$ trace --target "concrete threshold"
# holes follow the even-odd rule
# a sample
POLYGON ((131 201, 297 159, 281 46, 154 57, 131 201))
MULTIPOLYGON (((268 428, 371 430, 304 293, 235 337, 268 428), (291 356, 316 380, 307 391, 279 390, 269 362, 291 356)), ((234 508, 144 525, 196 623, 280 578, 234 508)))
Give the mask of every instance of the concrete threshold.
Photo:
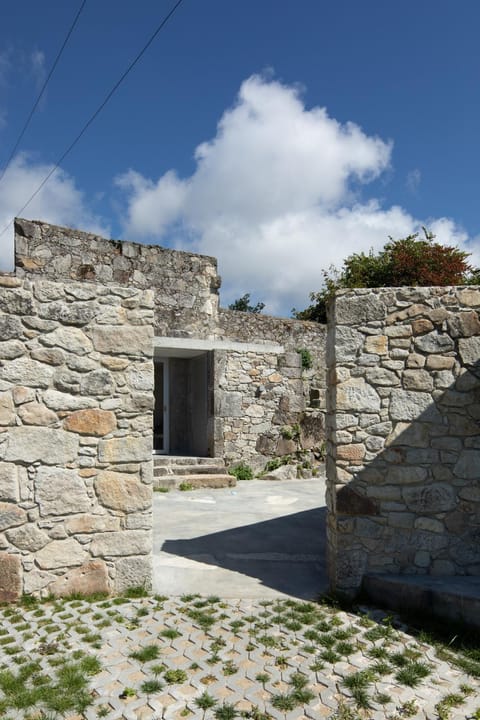
POLYGON ((394 575, 368 574, 363 578, 363 589, 372 601, 386 607, 400 611, 416 611, 430 614, 436 617, 465 624, 480 631, 480 577, 464 576, 440 576, 394 575))

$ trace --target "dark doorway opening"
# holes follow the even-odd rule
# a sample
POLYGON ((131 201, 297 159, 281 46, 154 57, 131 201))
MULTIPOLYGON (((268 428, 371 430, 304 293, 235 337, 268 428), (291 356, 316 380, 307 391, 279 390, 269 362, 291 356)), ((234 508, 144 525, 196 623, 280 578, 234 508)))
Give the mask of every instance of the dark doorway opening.
POLYGON ((206 457, 213 455, 213 422, 212 409, 213 405, 212 352, 198 352, 187 357, 172 356, 155 358, 155 396, 154 419, 154 453, 159 454, 206 457))

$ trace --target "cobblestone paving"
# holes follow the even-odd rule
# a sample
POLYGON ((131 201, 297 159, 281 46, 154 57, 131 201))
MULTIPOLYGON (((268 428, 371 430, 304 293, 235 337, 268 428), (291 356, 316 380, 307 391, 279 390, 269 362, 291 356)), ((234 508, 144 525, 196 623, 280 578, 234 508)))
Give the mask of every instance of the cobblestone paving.
MULTIPOLYGON (((73 600, 39 603, 30 607, 3 607, 0 613, 0 719, 64 717, 91 720, 104 717, 108 720, 176 720, 184 717, 227 720, 236 716, 258 720, 334 720, 424 718, 480 718, 480 682, 437 656, 434 646, 417 641, 412 635, 399 629, 380 611, 351 614, 324 606, 281 598, 269 601, 229 600, 196 596, 168 599, 157 597, 133 599, 117 598, 97 601, 73 600), (39 708, 11 708, 6 672, 18 673, 24 663, 38 660, 43 674, 50 676, 61 663, 82 655, 82 651, 98 657, 102 668, 89 680, 93 703, 82 714, 42 715, 39 708)), ((25 685, 36 680, 34 671, 25 685)))

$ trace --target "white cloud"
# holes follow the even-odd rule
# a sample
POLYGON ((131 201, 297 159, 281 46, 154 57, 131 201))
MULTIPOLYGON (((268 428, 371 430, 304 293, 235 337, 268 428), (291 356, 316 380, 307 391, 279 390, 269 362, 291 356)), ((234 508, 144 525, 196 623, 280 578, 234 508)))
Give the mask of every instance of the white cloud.
POLYGON ((37 90, 40 90, 44 83, 46 77, 45 60, 45 55, 42 51, 38 50, 34 50, 31 54, 30 58, 31 66, 31 70, 36 84, 37 90))
POLYGON ((421 172, 417 167, 407 174, 406 181, 406 187, 412 194, 416 194, 421 181, 421 172))
MULTIPOLYGON (((40 219, 51 223, 74 227, 109 236, 109 228, 98 218, 88 210, 82 192, 77 188, 73 179, 62 170, 57 170, 24 212, 23 216, 40 219)), ((8 169, 2 181, 0 196, 0 232, 9 224, 23 205, 39 186, 43 179, 50 171, 52 166, 31 162, 26 155, 22 154, 16 157, 8 169)), ((13 226, 11 225, 0 237, 0 270, 13 270, 13 226)))
MULTIPOLYGON (((382 247, 388 236, 400 237, 419 229, 420 223, 400 207, 382 208, 377 200, 362 201, 360 192, 366 184, 389 169, 392 149, 392 143, 365 134, 355 123, 342 124, 329 116, 325 108, 306 109, 298 89, 255 75, 242 83, 236 104, 223 114, 213 139, 198 146, 195 152, 196 169, 188 179, 182 180, 171 170, 155 182, 132 170, 116 180, 126 195, 127 207, 124 219, 125 237, 174 243, 178 246, 217 256, 224 283, 222 295, 224 305, 245 292, 267 302, 267 311, 288 313, 292 305, 301 308, 307 304, 309 291, 318 289, 322 282, 321 270, 333 262, 339 266, 348 253, 382 247), (180 223, 183 231, 183 240, 176 240, 180 223)), ((441 219, 427 224, 437 232, 441 241, 465 243, 467 237, 457 230, 452 221, 441 219)))
POLYGON ((162 236, 168 226, 177 219, 183 208, 187 191, 186 183, 178 179, 177 175, 171 171, 162 176, 156 184, 146 179, 137 172, 131 170, 115 179, 116 185, 129 193, 129 208, 126 226, 135 236, 147 237, 151 235, 162 236))

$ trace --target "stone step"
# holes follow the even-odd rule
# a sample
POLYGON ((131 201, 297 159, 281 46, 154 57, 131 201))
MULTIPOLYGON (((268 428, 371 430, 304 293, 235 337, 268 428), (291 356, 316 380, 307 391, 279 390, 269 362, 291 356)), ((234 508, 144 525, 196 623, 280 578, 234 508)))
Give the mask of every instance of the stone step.
POLYGON ((236 477, 226 474, 197 474, 185 476, 186 475, 170 475, 159 477, 154 477, 153 488, 179 489, 181 484, 190 485, 192 489, 205 488, 215 488, 234 487, 236 484, 236 477))
POLYGON ((428 616, 435 616, 446 621, 454 621, 476 630, 480 630, 480 577, 466 576, 384 575, 371 573, 364 576, 362 587, 369 599, 379 605, 401 611, 407 611, 428 616))
POLYGON ((208 465, 174 465, 170 466, 166 465, 160 466, 154 466, 154 477, 162 477, 172 475, 187 475, 210 474, 225 474, 225 465, 208 465))
POLYGON ((226 467, 223 458, 202 457, 188 456, 154 455, 153 460, 154 466, 200 465, 212 465, 226 467))

